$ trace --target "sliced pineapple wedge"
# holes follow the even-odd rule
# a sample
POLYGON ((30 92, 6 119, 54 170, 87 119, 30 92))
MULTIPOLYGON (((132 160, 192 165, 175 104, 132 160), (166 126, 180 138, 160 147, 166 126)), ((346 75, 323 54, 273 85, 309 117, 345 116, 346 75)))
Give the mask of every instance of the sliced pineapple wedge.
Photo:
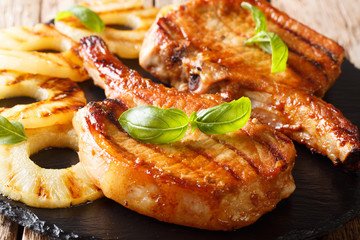
POLYGON ((66 51, 74 47, 77 47, 78 44, 71 39, 65 36, 56 30, 53 26, 45 24, 38 24, 33 27, 24 26, 18 27, 11 27, 4 29, 0 30, 0 48, 2 49, 24 51, 35 51, 50 50, 62 52, 66 51))
POLYGON ((84 170, 80 162, 66 169, 48 169, 42 168, 35 164, 30 158, 31 155, 45 148, 52 147, 71 148, 77 151, 77 137, 70 123, 62 125, 53 125, 48 127, 32 129, 25 129, 28 137, 27 141, 11 146, 0 145, 0 192, 14 200, 22 202, 32 207, 51 208, 60 208, 95 200, 103 195, 101 191, 91 181, 84 170))
POLYGON ((140 49, 146 32, 154 21, 159 10, 158 8, 151 7, 146 9, 141 1, 135 1, 127 0, 123 1, 113 0, 103 0, 101 1, 92 1, 89 3, 83 3, 83 5, 88 7, 97 13, 106 25, 104 32, 98 33, 94 32, 84 27, 80 21, 74 17, 69 17, 55 23, 55 28, 72 39, 78 43, 83 36, 98 35, 103 38, 112 52, 122 58, 138 58, 140 49), (114 28, 113 25, 127 26, 130 30, 123 30, 114 28))
POLYGON ((44 24, 39 24, 34 27, 16 27, 0 30, 0 70, 11 70, 62 78, 69 78, 74 81, 79 82, 83 81, 89 78, 87 73, 83 66, 82 59, 78 56, 76 48, 78 44, 69 38, 57 31, 53 26, 44 24), (44 51, 55 51, 60 53, 48 52, 41 52, 44 51))
POLYGON ((77 85, 77 84, 68 79, 61 79, 57 78, 11 71, 0 71, 0 99, 4 99, 14 97, 19 97, 21 96, 34 98, 38 101, 30 104, 20 104, 10 108, 0 107, 0 114, 10 120, 18 121, 24 124, 25 128, 35 128, 48 126, 56 124, 62 124, 71 122, 74 112, 86 104, 86 100, 83 92, 77 85))

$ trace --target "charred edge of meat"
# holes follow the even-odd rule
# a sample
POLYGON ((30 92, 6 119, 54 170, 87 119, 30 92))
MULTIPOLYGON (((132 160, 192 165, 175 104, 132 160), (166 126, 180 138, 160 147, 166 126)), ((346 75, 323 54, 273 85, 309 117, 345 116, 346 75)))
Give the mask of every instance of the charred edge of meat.
POLYGON ((88 103, 88 108, 93 112, 93 116, 97 119, 97 122, 102 122, 97 118, 101 115, 105 115, 107 119, 108 119, 119 129, 124 132, 122 128, 114 111, 114 108, 117 108, 117 110, 123 112, 127 110, 128 110, 128 106, 121 101, 116 99, 106 99, 102 102, 92 102, 88 103))
POLYGON ((88 48, 92 48, 96 46, 99 41, 97 40, 101 38, 97 36, 96 36, 92 35, 94 36, 84 37, 80 39, 80 43, 81 45, 85 45, 88 48))
POLYGON ((118 120, 119 117, 114 110, 114 108, 115 108, 122 113, 129 109, 129 107, 124 103, 120 100, 116 99, 105 99, 103 102, 103 108, 106 114, 106 117, 116 126, 122 131, 124 131, 120 124, 118 120))
MULTIPOLYGON (((354 172, 360 169, 360 160, 359 162, 360 156, 360 150, 358 147, 357 149, 353 149, 349 154, 347 158, 345 160, 342 165, 343 167, 346 171, 350 171, 354 172)), ((336 163, 335 165, 337 165, 336 163)))
POLYGON ((171 61, 174 63, 180 62, 181 60, 185 55, 186 49, 184 47, 178 46, 179 47, 175 47, 172 51, 171 57, 171 61))
POLYGON ((167 35, 170 39, 174 39, 175 38, 174 34, 180 34, 184 39, 185 37, 181 34, 181 30, 177 27, 179 26, 173 24, 169 19, 165 17, 158 18, 157 25, 161 31, 167 34, 167 35), (173 30, 170 30, 171 29, 173 30))
POLYGON ((200 76, 197 74, 190 74, 189 80, 188 84, 189 88, 190 91, 194 91, 199 87, 200 81, 200 76))

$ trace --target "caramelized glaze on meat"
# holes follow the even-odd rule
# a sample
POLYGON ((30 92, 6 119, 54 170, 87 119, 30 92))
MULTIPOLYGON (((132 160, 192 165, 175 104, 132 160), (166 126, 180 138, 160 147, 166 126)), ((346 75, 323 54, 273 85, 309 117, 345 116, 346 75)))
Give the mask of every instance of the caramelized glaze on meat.
POLYGON ((245 40, 253 36, 255 27, 251 13, 241 7, 242 0, 191 0, 184 4, 163 12, 148 32, 140 53, 140 65, 164 82, 170 84, 179 90, 200 93, 213 93, 220 92, 234 99, 244 96, 250 97, 253 106, 252 116, 283 132, 291 138, 306 145, 312 150, 327 156, 336 164, 341 162, 350 169, 358 169, 360 165, 360 141, 357 127, 344 117, 338 109, 320 99, 334 82, 340 73, 340 68, 343 58, 343 48, 334 42, 292 19, 263 0, 253 0, 247 1, 261 10, 267 18, 268 31, 274 32, 279 35, 289 48, 289 57, 286 72, 271 73, 271 56, 255 45, 244 45, 245 40))
POLYGON ((295 150, 291 140, 266 125, 261 124, 255 119, 251 119, 244 128, 232 133, 217 135, 206 135, 196 130, 193 134, 189 131, 180 142, 168 144, 153 144, 141 143, 131 138, 119 125, 118 119, 122 112, 129 108, 141 105, 152 105, 165 108, 176 107, 188 113, 220 104, 224 100, 218 95, 203 95, 179 92, 143 78, 136 72, 125 67, 117 58, 110 54, 104 43, 97 37, 89 37, 82 40, 80 52, 86 68, 97 84, 104 87, 108 97, 115 98, 99 102, 90 103, 84 108, 78 111, 74 119, 74 126, 79 136, 80 160, 91 178, 103 191, 106 196, 131 209, 159 220, 199 228, 217 230, 231 230, 251 224, 265 213, 273 209, 280 200, 289 196, 295 188, 291 172, 294 164, 295 150))

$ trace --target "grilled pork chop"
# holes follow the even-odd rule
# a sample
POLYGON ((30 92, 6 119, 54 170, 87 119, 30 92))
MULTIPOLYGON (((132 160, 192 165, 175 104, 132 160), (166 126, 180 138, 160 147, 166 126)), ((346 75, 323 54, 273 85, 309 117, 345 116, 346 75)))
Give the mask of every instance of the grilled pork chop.
POLYGON ((114 98, 99 102, 89 103, 86 107, 78 111, 73 121, 75 130, 79 136, 79 157, 88 174, 97 186, 101 188, 106 196, 131 209, 159 220, 198 228, 216 230, 231 230, 251 224, 265 213, 273 209, 280 200, 289 196, 295 188, 291 172, 294 164, 295 150, 291 140, 266 125, 261 124, 255 119, 251 119, 244 128, 232 133, 217 135, 206 135, 197 130, 192 134, 188 132, 183 139, 178 142, 169 144, 152 144, 140 143, 129 136, 119 125, 118 118, 126 109, 142 105, 152 105, 164 108, 176 107, 185 111, 189 116, 191 112, 215 106, 223 102, 221 95, 203 95, 181 92, 150 81, 141 77, 137 72, 129 69, 110 53, 105 44, 100 38, 94 36, 82 39, 80 53, 84 61, 84 65, 97 85, 104 87, 107 97, 114 98))
POLYGON ((357 127, 344 117, 338 109, 320 99, 340 74, 340 68, 343 58, 343 49, 336 43, 290 18, 285 14, 275 9, 263 0, 251 0, 247 1, 261 10, 267 18, 268 31, 273 32, 280 36, 289 48, 289 57, 286 72, 271 73, 271 56, 255 45, 244 45, 245 40, 253 36, 255 27, 251 13, 241 7, 242 0, 191 0, 160 15, 147 34, 140 53, 140 65, 162 81, 169 84, 179 90, 200 93, 211 93, 218 92, 227 93, 233 100, 245 95, 252 100, 252 116, 282 132, 294 140, 307 145, 312 150, 327 156, 336 164, 342 161, 349 169, 359 169, 360 141, 357 127))

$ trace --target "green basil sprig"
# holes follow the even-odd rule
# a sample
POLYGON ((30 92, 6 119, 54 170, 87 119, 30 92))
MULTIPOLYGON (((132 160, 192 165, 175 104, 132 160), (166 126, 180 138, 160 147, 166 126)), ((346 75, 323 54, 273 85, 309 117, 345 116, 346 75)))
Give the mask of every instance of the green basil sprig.
POLYGON ((268 53, 272 55, 272 63, 271 72, 274 73, 281 72, 285 71, 287 65, 286 65, 288 57, 288 48, 284 42, 283 42, 279 36, 271 32, 267 32, 267 27, 265 15, 257 8, 246 2, 242 2, 241 6, 246 9, 252 12, 252 17, 256 24, 255 35, 251 38, 244 42, 247 44, 258 43, 261 48, 268 53))
POLYGON ((23 141, 26 141, 27 139, 23 124, 19 122, 6 120, 8 119, 4 118, 6 117, 0 116, 0 144, 3 145, 11 145, 19 143, 23 141))
POLYGON ((100 32, 104 31, 105 27, 104 23, 98 15, 98 14, 88 8, 84 6, 79 5, 75 5, 67 10, 59 12, 56 17, 55 20, 56 21, 66 18, 73 15, 77 18, 83 23, 85 27, 96 32, 100 32))
POLYGON ((250 117, 251 109, 251 103, 249 99, 244 97, 212 108, 201 110, 199 113, 193 112, 189 118, 184 112, 176 108, 164 109, 152 106, 142 106, 130 109, 126 111, 120 116, 119 121, 124 130, 132 137, 140 142, 153 143, 170 143, 178 141, 184 136, 188 129, 190 124, 193 132, 197 127, 202 132, 206 134, 221 134, 235 131, 241 128, 246 124, 250 117))
POLYGON ((178 141, 184 136, 189 126, 188 124, 189 120, 188 116, 183 111, 174 108, 170 109, 163 109, 152 106, 141 106, 139 107, 133 108, 126 111, 120 116, 119 121, 124 130, 132 137, 141 142, 156 143, 169 143, 178 141))
POLYGON ((194 112, 190 118, 192 119, 191 123, 192 129, 197 128, 202 132, 209 135, 212 134, 221 134, 235 131, 241 128, 246 124, 250 117, 251 109, 251 103, 249 98, 244 97, 228 103, 224 103, 215 107, 207 109, 202 110, 197 114, 194 112))

